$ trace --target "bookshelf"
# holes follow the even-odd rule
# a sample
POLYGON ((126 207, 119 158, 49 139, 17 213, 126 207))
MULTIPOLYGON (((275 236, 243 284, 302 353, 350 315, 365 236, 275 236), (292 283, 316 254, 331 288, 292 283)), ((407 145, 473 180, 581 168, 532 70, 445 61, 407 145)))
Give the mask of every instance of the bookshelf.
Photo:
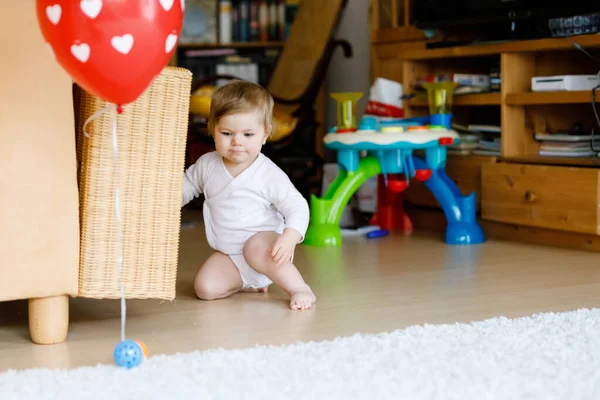
MULTIPOLYGON (((409 24, 379 28, 375 24, 371 35, 372 79, 379 76, 402 82, 405 94, 412 93, 419 76, 444 73, 488 74, 494 68, 501 74, 500 92, 453 95, 454 122, 464 125, 473 123, 501 126, 501 148, 499 156, 463 155, 449 155, 446 168, 449 176, 464 194, 475 192, 477 197, 477 209, 488 238, 498 238, 583 249, 590 249, 590 243, 596 243, 600 234, 600 163, 593 157, 564 157, 540 155, 541 146, 546 143, 535 139, 536 132, 569 132, 579 124, 587 132, 592 128, 600 130, 591 106, 592 91, 558 92, 531 92, 531 77, 573 74, 595 75, 599 68, 597 62, 575 47, 573 41, 595 56, 600 49, 600 35, 586 35, 563 38, 512 41, 441 48, 427 48, 440 38, 422 39, 406 34, 411 28, 409 24)), ((444 228, 443 215, 435 199, 427 195, 422 184, 415 182, 406 192, 406 205, 416 227, 444 228)), ((426 96, 410 98, 404 102, 405 113, 408 117, 428 114, 426 96)), ((373 20, 378 19, 380 0, 371 0, 373 20)), ((411 1, 391 0, 407 4, 411 1)), ((595 100, 600 103, 600 96, 596 94, 595 100)))

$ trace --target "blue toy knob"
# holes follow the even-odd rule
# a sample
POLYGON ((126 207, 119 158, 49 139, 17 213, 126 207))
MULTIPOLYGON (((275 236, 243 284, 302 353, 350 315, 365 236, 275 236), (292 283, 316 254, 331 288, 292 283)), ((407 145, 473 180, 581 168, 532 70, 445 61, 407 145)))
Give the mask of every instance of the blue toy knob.
POLYGON ((373 117, 365 116, 367 117, 363 117, 363 118, 360 125, 358 129, 361 130, 376 130, 377 128, 377 120, 373 117))

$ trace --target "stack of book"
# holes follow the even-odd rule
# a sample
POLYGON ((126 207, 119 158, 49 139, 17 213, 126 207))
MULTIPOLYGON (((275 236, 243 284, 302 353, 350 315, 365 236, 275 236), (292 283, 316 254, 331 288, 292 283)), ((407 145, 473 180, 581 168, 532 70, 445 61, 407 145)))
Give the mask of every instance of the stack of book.
POLYGON ((539 156, 564 157, 594 157, 598 151, 593 151, 600 149, 600 139, 597 135, 595 138, 595 146, 592 148, 592 135, 574 135, 563 133, 535 133, 535 139, 541 143, 539 151, 539 156))
POLYGON ((467 125, 462 125, 453 123, 453 129, 459 134, 460 140, 459 144, 449 147, 448 154, 461 155, 474 155, 497 156, 501 156, 501 130, 500 126, 490 125, 479 125, 475 124, 467 125))

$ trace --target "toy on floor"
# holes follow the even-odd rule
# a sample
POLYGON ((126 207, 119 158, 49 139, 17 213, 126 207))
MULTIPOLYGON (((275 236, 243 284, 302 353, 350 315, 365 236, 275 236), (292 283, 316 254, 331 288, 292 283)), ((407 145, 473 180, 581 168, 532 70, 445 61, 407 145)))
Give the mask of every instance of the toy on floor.
POLYGON ((116 364, 121 367, 131 368, 140 365, 142 361, 148 357, 148 351, 146 345, 139 341, 129 340, 124 340, 118 344, 114 351, 114 359, 116 364))
MULTIPOLYGON (((423 181, 428 189, 434 194, 441 206, 448 222, 446 233, 446 244, 473 244, 485 242, 485 238, 482 229, 476 221, 475 192, 465 197, 445 173, 446 157, 446 147, 460 142, 458 134, 450 128, 450 116, 444 115, 436 118, 437 123, 443 122, 443 126, 428 125, 430 117, 423 117, 411 119, 397 119, 379 120, 374 117, 365 117, 357 129, 348 121, 354 121, 354 117, 349 114, 355 110, 344 101, 338 101, 338 115, 343 121, 342 130, 334 126, 324 138, 326 148, 338 151, 339 174, 321 199, 313 195, 310 200, 311 212, 311 219, 304 243, 313 246, 341 246, 340 219, 344 208, 356 190, 371 177, 382 174, 386 190, 396 193, 402 193, 409 184, 411 178, 423 181), (424 158, 414 155, 415 150, 424 151, 424 158), (366 157, 361 157, 361 153, 366 153, 366 157), (401 173, 405 179, 399 178, 401 173)), ((409 220, 403 223, 408 229, 412 226, 409 220)), ((333 98, 341 99, 344 97, 337 95, 333 98)), ((409 219, 400 211, 403 219, 409 219)), ((353 101, 357 100, 357 96, 352 96, 353 101)))
POLYGON ((385 229, 379 229, 367 233, 366 236, 366 238, 371 239, 379 238, 388 236, 389 232, 389 230, 385 229))

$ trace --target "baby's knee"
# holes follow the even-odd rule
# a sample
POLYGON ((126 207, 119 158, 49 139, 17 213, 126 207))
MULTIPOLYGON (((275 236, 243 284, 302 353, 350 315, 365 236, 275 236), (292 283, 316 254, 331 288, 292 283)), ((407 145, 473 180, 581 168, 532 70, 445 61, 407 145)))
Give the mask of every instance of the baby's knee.
POLYGON ((259 272, 270 266, 272 260, 270 254, 273 245, 277 237, 277 234, 273 232, 262 232, 254 235, 245 243, 243 251, 244 257, 250 266, 259 272))
POLYGON ((218 298, 220 294, 216 291, 215 285, 205 279, 201 279, 201 277, 196 277, 194 284, 194 289, 196 294, 199 299, 204 300, 213 300, 218 298))

